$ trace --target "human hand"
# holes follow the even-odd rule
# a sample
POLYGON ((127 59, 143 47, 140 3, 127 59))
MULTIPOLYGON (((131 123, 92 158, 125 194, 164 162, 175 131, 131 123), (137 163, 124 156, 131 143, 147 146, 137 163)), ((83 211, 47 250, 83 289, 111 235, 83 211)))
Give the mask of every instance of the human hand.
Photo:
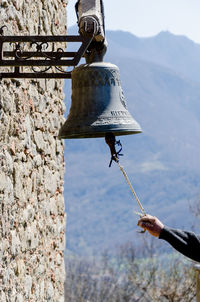
POLYGON ((163 223, 156 217, 152 216, 148 214, 145 215, 139 219, 138 223, 138 227, 139 226, 145 230, 147 230, 152 236, 159 237, 159 236, 161 232, 164 227, 163 223))

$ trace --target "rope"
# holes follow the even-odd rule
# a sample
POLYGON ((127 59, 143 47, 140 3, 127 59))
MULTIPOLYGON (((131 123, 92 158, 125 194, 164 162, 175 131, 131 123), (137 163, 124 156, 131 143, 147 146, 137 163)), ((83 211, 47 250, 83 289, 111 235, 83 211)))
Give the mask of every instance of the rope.
POLYGON ((146 215, 145 211, 140 201, 133 188, 127 175, 123 167, 120 165, 119 160, 116 160, 117 163, 120 169, 123 174, 125 179, 129 186, 133 195, 134 196, 143 215, 146 215))
POLYGON ((108 145, 110 149, 111 155, 111 160, 109 166, 110 167, 112 163, 113 160, 117 163, 123 175, 131 190, 131 191, 135 198, 142 213, 135 213, 137 214, 142 217, 142 216, 146 215, 145 211, 142 205, 133 188, 123 167, 120 165, 118 156, 119 156, 123 155, 121 154, 120 153, 122 149, 122 146, 120 142, 121 141, 116 141, 115 136, 113 133, 109 132, 105 134, 105 141, 108 145), (115 146, 116 145, 120 146, 120 149, 117 153, 115 146))

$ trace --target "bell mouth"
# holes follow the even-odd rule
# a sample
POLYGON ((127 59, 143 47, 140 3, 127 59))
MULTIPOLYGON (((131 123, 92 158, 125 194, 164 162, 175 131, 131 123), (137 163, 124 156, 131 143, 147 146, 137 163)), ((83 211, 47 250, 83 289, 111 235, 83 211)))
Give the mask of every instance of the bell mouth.
POLYGON ((119 128, 120 127, 116 125, 116 128, 115 126, 111 126, 103 129, 102 128, 101 126, 97 127, 94 128, 96 129, 89 129, 85 130, 81 129, 74 129, 71 132, 69 128, 67 132, 64 128, 62 132, 62 127, 58 136, 61 139, 72 139, 91 138, 98 138, 105 137, 106 133, 112 133, 116 136, 130 135, 142 133, 142 132, 141 128, 136 128, 134 129, 130 127, 130 128, 123 126, 119 128))

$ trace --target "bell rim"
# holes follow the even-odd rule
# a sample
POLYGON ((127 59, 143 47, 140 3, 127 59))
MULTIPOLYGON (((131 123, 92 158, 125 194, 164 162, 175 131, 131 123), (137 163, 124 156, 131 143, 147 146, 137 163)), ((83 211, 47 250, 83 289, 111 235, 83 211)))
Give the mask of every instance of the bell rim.
POLYGON ((106 133, 112 133, 116 136, 133 135, 142 133, 142 129, 138 128, 139 129, 126 129, 120 130, 115 128, 111 128, 104 131, 101 130, 103 129, 93 129, 93 131, 83 131, 79 132, 73 131, 73 133, 66 133, 62 135, 63 134, 59 133, 58 138, 61 139, 75 139, 94 138, 98 138, 105 137, 106 133))

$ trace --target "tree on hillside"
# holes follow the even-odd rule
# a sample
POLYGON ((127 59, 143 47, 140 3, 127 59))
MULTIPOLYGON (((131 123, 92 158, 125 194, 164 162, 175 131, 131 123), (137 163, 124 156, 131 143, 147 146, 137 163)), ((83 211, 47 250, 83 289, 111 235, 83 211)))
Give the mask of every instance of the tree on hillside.
POLYGON ((139 258, 135 257, 136 251, 133 245, 130 242, 123 245, 118 248, 115 256, 111 256, 108 252, 104 252, 100 260, 80 259, 73 257, 66 260, 65 302, 142 302, 183 302, 191 302, 195 301, 195 278, 193 268, 188 264, 176 259, 172 260, 169 258, 165 267, 162 264, 157 257, 152 256, 149 258, 139 258))

